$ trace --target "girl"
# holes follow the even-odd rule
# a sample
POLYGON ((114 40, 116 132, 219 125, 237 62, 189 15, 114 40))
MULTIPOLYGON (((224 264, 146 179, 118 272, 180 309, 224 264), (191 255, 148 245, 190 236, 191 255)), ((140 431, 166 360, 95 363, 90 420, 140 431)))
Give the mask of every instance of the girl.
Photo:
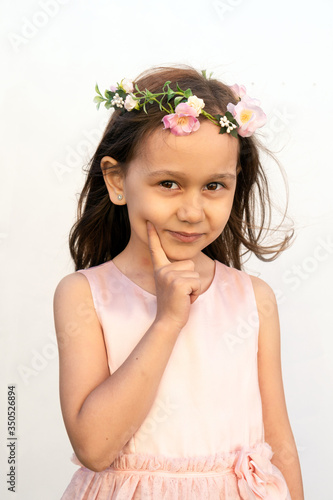
POLYGON ((288 246, 293 234, 285 234, 282 242, 269 246, 260 245, 268 197, 266 176, 259 160, 259 142, 252 134, 267 121, 258 100, 249 98, 243 86, 229 87, 188 66, 154 68, 143 73, 133 82, 125 79, 102 95, 96 85, 95 103, 115 108, 95 154, 79 202, 78 219, 70 234, 70 248, 76 271, 61 280, 55 291, 54 312, 60 363, 60 399, 65 426, 74 451, 72 461, 79 466, 61 500, 198 499, 252 499, 303 500, 300 466, 294 439, 288 418, 281 374, 279 320, 274 292, 264 281, 243 271, 241 257, 250 251, 263 260, 273 260, 288 246), (261 225, 255 226, 258 208, 261 215, 261 225))

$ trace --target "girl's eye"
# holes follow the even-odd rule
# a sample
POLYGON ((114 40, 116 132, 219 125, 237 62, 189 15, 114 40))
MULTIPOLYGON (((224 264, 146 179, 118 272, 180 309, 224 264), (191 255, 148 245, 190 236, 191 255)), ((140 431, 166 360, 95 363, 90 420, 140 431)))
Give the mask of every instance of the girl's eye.
POLYGON ((165 188, 168 189, 176 189, 178 187, 176 183, 173 181, 162 181, 161 183, 160 181, 160 185, 165 188))
POLYGON ((211 183, 206 186, 208 190, 212 190, 214 191, 219 190, 223 187, 226 187, 222 184, 217 182, 213 182, 211 183))

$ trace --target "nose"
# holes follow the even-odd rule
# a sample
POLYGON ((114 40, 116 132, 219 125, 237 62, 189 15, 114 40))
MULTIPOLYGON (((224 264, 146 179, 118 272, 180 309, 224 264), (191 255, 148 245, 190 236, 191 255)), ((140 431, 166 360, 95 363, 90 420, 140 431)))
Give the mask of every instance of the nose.
POLYGON ((182 196, 180 205, 177 212, 178 219, 183 222, 187 222, 192 224, 202 222, 205 218, 205 214, 203 204, 200 195, 194 194, 187 194, 182 196))

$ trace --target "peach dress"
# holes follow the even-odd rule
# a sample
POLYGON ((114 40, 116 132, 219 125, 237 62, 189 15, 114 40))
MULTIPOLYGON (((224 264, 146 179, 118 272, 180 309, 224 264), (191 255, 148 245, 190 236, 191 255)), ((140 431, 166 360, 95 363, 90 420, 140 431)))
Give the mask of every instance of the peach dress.
MULTIPOLYGON (((210 287, 192 304, 188 321, 178 337, 161 380, 155 400, 146 418, 109 467, 100 472, 95 472, 82 465, 73 452, 71 461, 79 465, 60 500, 188 500, 239 500, 292 500, 282 472, 270 462, 274 452, 264 438, 261 397, 259 389, 257 363, 259 318, 252 283, 248 274, 215 261, 215 274, 210 287)), ((111 375, 123 363, 153 322, 156 314, 156 297, 132 282, 110 261, 78 272, 84 273, 89 282, 96 312, 103 329, 111 375)))

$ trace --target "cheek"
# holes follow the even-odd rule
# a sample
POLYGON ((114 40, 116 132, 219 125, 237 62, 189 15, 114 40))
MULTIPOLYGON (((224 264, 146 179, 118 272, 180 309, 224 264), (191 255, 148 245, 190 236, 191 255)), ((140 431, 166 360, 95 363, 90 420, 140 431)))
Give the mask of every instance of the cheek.
POLYGON ((168 213, 167 206, 159 201, 151 199, 143 198, 142 199, 136 198, 135 200, 131 199, 128 203, 128 211, 130 222, 132 229, 137 231, 141 233, 146 233, 146 223, 148 219, 154 226, 157 230, 163 227, 165 222, 168 218, 168 213))
POLYGON ((210 220, 211 226, 214 230, 219 230, 223 225, 223 229, 227 223, 229 219, 232 208, 232 203, 229 204, 225 204, 221 206, 217 207, 215 207, 215 210, 211 212, 210 220))
POLYGON ((152 222, 165 219, 168 217, 168 213, 170 213, 171 208, 171 204, 166 201, 168 200, 162 200, 155 196, 145 196, 143 193, 142 195, 131 197, 127 200, 128 210, 131 215, 136 218, 144 218, 152 222))

